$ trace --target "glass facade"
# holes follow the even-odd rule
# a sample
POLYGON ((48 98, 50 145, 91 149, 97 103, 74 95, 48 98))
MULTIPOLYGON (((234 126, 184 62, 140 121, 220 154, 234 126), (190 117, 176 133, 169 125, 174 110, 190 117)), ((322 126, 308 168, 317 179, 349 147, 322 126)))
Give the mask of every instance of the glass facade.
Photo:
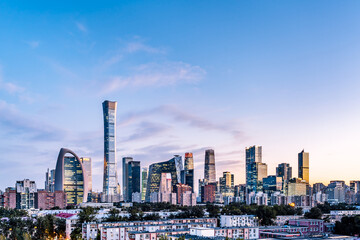
POLYGON ((298 154, 298 177, 304 180, 308 183, 309 183, 309 153, 303 151, 298 154))
POLYGON ((141 200, 144 201, 145 201, 146 192, 147 186, 148 173, 148 169, 147 168, 143 168, 142 171, 142 189, 141 200))
POLYGON ((185 180, 184 183, 192 188, 192 192, 194 192, 194 169, 193 154, 191 153, 185 153, 184 170, 184 176, 185 180))
POLYGON ((172 182, 173 189, 176 189, 176 184, 181 183, 181 171, 183 171, 182 159, 181 156, 175 155, 174 158, 170 159, 169 161, 157 163, 150 165, 149 170, 147 186, 145 199, 148 203, 150 200, 150 194, 155 192, 159 192, 160 183, 161 179, 161 173, 169 173, 171 174, 172 182))
POLYGON ((124 157, 122 160, 122 174, 123 180, 122 185, 123 197, 125 201, 131 201, 131 196, 128 196, 128 189, 129 181, 128 164, 134 159, 131 157, 124 157))
POLYGON ((128 192, 128 201, 132 201, 132 194, 135 193, 140 193, 140 162, 138 161, 130 161, 128 165, 128 187, 127 186, 128 192))
POLYGON ((69 157, 65 156, 64 159, 64 190, 66 193, 67 200, 67 204, 72 205, 76 205, 83 202, 84 196, 84 177, 82 168, 80 162, 74 157, 73 156, 69 157))
POLYGON ((215 163, 215 159, 214 150, 213 149, 209 149, 205 151, 205 159, 204 172, 204 176, 205 182, 210 183, 216 182, 216 176, 215 163))
POLYGON ((263 178, 267 177, 267 165, 264 163, 262 163, 262 147, 260 146, 251 146, 253 147, 246 148, 246 182, 247 192, 251 192, 253 191, 255 192, 261 190, 262 180, 263 178))
POLYGON ((116 155, 116 112, 117 102, 105 101, 103 103, 104 131, 104 168, 103 191, 104 201, 109 202, 118 201, 119 192, 118 189, 117 166, 116 155))

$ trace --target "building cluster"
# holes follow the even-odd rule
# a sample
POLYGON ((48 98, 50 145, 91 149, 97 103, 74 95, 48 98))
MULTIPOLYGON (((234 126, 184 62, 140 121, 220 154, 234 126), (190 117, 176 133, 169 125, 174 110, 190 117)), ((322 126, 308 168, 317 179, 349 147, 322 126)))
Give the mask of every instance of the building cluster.
POLYGON ((309 180, 309 154, 303 150, 298 155, 298 176, 293 178, 292 169, 289 163, 282 163, 277 166, 275 175, 268 175, 268 167, 262 158, 262 146, 252 146, 245 149, 245 172, 246 184, 234 185, 234 174, 228 171, 224 172, 221 177, 217 178, 216 173, 215 151, 211 149, 205 150, 204 159, 204 178, 198 180, 198 192, 195 194, 194 165, 194 160, 192 152, 185 153, 183 162, 182 156, 176 155, 168 161, 154 163, 147 167, 141 167, 141 162, 129 157, 122 158, 122 186, 118 183, 116 144, 116 120, 117 102, 103 101, 104 136, 104 162, 103 189, 101 193, 92 191, 92 162, 90 157, 80 157, 70 149, 61 148, 57 160, 55 169, 47 170, 45 177, 45 189, 36 189, 36 184, 28 180, 18 181, 15 187, 8 188, 0 194, 0 203, 3 207, 26 209, 39 208, 46 209, 71 205, 78 205, 84 202, 166 202, 188 206, 194 206, 197 202, 208 203, 223 203, 240 202, 249 204, 268 205, 290 204, 294 206, 313 206, 326 201, 330 203, 339 203, 360 204, 360 181, 351 181, 349 186, 343 181, 331 181, 327 187, 321 183, 316 183, 311 186, 309 180))

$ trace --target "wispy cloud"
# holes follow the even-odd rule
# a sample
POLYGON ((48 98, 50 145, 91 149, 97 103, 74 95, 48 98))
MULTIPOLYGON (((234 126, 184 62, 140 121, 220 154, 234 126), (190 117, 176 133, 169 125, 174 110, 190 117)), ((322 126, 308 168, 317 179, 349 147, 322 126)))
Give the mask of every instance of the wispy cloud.
POLYGON ((171 117, 174 121, 178 122, 182 122, 187 124, 192 127, 204 130, 212 130, 225 132, 231 135, 236 139, 245 139, 245 134, 240 130, 235 128, 234 125, 225 123, 220 124, 201 117, 194 114, 190 114, 188 111, 184 111, 177 107, 173 105, 163 105, 158 107, 147 110, 136 112, 132 112, 127 114, 120 118, 122 120, 119 124, 119 126, 129 125, 137 121, 142 120, 149 116, 156 115, 165 115, 171 117))
POLYGON ((197 66, 193 66, 189 64, 181 62, 167 62, 162 64, 158 63, 154 63, 144 64, 139 66, 135 68, 133 73, 127 76, 115 76, 110 78, 106 83, 102 83, 103 87, 101 93, 104 94, 110 93, 127 87, 139 88, 144 87, 158 87, 170 85, 174 85, 180 83, 195 83, 201 80, 205 76, 206 72, 201 67, 197 66))
POLYGON ((154 53, 160 53, 162 54, 167 52, 163 49, 153 47, 145 44, 141 42, 129 42, 125 48, 125 51, 129 53, 141 52, 154 53))
POLYGON ((3 75, 2 66, 0 66, 0 89, 4 90, 8 93, 11 94, 20 93, 24 91, 25 89, 22 87, 10 82, 5 82, 3 79, 3 75))
POLYGON ((86 26, 82 23, 80 22, 76 22, 76 27, 77 27, 79 31, 86 33, 88 32, 88 30, 86 26))
POLYGON ((128 141, 141 140, 145 140, 167 131, 171 128, 170 126, 163 124, 151 122, 141 122, 138 126, 134 133, 128 137, 127 138, 125 141, 130 142, 128 141))
POLYGON ((25 43, 31 47, 31 48, 35 49, 35 48, 39 47, 40 43, 39 41, 28 41, 25 43))
POLYGON ((1 99, 0 102, 0 125, 3 125, 4 132, 14 133, 18 136, 20 135, 25 136, 32 140, 39 141, 57 141, 63 138, 65 134, 64 131, 61 130, 38 121, 35 119, 30 118, 23 115, 16 109, 14 105, 9 104, 1 99))

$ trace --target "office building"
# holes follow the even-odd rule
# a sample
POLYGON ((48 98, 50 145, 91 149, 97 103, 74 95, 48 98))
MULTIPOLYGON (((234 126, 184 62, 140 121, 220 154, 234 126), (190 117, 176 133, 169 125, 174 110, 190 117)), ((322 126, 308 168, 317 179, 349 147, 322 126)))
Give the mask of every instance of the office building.
POLYGON ((193 157, 193 153, 185 153, 185 158, 184 167, 185 177, 184 175, 185 180, 184 183, 192 188, 192 191, 194 191, 194 166, 193 157))
POLYGON ((223 197, 230 196, 234 196, 234 174, 232 174, 229 172, 223 172, 223 177, 221 177, 219 178, 220 192, 223 196, 223 197))
POLYGON ((343 203, 345 202, 346 186, 344 181, 341 181, 337 180, 335 181, 330 181, 330 183, 327 187, 326 190, 327 198, 328 202, 332 204, 343 203))
POLYGON ((15 189, 16 191, 16 208, 19 209, 35 209, 35 194, 37 191, 35 181, 30 181, 29 179, 25 179, 22 181, 18 181, 17 180, 15 189))
POLYGON ((141 194, 140 181, 140 161, 132 161, 128 163, 128 187, 127 185, 128 195, 127 193, 128 199, 125 200, 127 201, 132 201, 132 199, 133 193, 137 193, 141 194))
POLYGON ((306 183, 309 183, 309 153, 306 152, 305 153, 303 149, 298 155, 298 177, 306 181, 306 183))
POLYGON ((314 184, 313 185, 313 192, 314 194, 319 192, 323 193, 326 188, 326 186, 322 183, 316 183, 314 184))
POLYGON ((50 192, 54 192, 55 190, 55 169, 53 169, 49 171, 49 169, 47 169, 47 171, 45 175, 45 190, 50 192))
POLYGON ((63 191, 59 191, 49 192, 45 190, 38 190, 35 194, 35 208, 38 209, 44 209, 42 210, 51 209, 57 207, 61 209, 64 209, 67 205, 66 193, 63 191))
POLYGON ((116 150, 116 114, 117 102, 105 101, 104 100, 103 104, 104 129, 104 165, 103 188, 103 193, 102 197, 104 202, 116 202, 120 200, 120 195, 118 183, 117 169, 116 150))
POLYGON ((281 191, 283 187, 283 181, 282 177, 279 177, 272 175, 265 178, 263 178, 263 191, 266 193, 270 194, 276 191, 281 191))
POLYGON ((247 191, 248 193, 254 191, 254 192, 263 190, 262 189, 262 179, 266 177, 267 177, 267 165, 264 163, 262 163, 262 147, 260 146, 254 146, 246 148, 246 183, 247 191))
POLYGON ((287 163, 280 163, 276 169, 276 175, 277 177, 281 177, 283 182, 283 191, 286 192, 287 190, 287 185, 290 179, 292 179, 292 167, 287 163))
POLYGON ((205 203, 210 202, 208 203, 212 203, 216 202, 216 196, 217 184, 215 183, 209 183, 202 186, 201 187, 201 202, 205 203))
POLYGON ((123 197, 124 201, 130 201, 131 195, 129 195, 128 184, 129 186, 129 177, 128 168, 128 164, 133 161, 133 158, 131 157, 123 157, 122 160, 122 180, 123 178, 122 185, 123 197))
POLYGON ((355 181, 353 180, 351 181, 350 182, 350 191, 354 192, 355 194, 360 192, 360 182, 359 180, 355 181))
POLYGON ((149 168, 148 179, 146 191, 146 202, 150 201, 150 194, 155 192, 159 192, 160 183, 161 179, 161 174, 164 173, 170 173, 171 175, 172 185, 173 189, 175 188, 176 184, 181 183, 181 171, 183 170, 182 157, 176 154, 173 158, 167 161, 158 163, 151 164, 149 168))
POLYGON ((92 163, 91 158, 87 157, 81 157, 80 160, 83 166, 85 173, 87 177, 88 187, 88 192, 91 193, 92 191, 92 163))
POLYGON ((142 180, 141 178, 142 185, 141 200, 144 201, 145 201, 146 190, 147 186, 148 170, 147 168, 142 168, 142 180))
POLYGON ((57 161, 55 173, 55 191, 63 191, 66 193, 67 201, 67 205, 76 205, 87 201, 88 192, 88 188, 87 175, 80 159, 74 152, 68 149, 61 148, 57 161))
POLYGON ((306 196, 307 194, 307 185, 306 181, 300 178, 292 178, 288 184, 288 190, 287 195, 290 196, 306 196))
POLYGON ((175 191, 177 195, 177 203, 180 204, 181 204, 183 196, 183 195, 185 192, 189 192, 192 193, 192 191, 191 187, 185 184, 180 183, 176 185, 175 191))
POLYGON ((215 161, 215 156, 214 151, 213 149, 209 149, 205 151, 205 157, 204 174, 204 178, 206 183, 212 183, 216 182, 216 178, 215 161))

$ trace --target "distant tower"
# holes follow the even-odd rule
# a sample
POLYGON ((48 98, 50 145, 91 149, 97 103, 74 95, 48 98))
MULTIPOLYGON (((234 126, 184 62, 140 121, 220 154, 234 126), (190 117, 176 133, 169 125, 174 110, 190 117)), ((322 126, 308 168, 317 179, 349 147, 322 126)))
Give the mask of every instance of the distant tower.
POLYGON ((148 170, 147 168, 143 168, 142 171, 142 187, 141 200, 144 201, 145 201, 146 190, 147 186, 148 170))
POLYGON ((129 171, 128 173, 129 168, 128 167, 129 163, 133 161, 133 158, 131 157, 123 157, 122 160, 122 174, 123 180, 122 185, 123 185, 122 189, 123 193, 123 198, 125 201, 129 201, 129 198, 131 198, 131 194, 130 196, 128 196, 129 190, 128 192, 129 178, 129 171))
POLYGON ((267 165, 264 163, 262 163, 262 147, 260 146, 252 146, 248 148, 246 148, 246 184, 247 190, 248 192, 257 191, 261 188, 263 178, 267 177, 267 165))
POLYGON ((304 180, 308 183, 309 183, 309 153, 306 152, 305 153, 303 149, 298 155, 298 177, 304 180))
POLYGON ((116 114, 117 102, 105 101, 104 100, 103 104, 104 129, 104 167, 103 190, 103 202, 114 202, 119 201, 119 193, 117 172, 116 149, 116 114))
POLYGON ((276 169, 276 176, 278 177, 282 177, 284 182, 288 182, 291 178, 292 180, 292 167, 287 163, 280 163, 276 169))
POLYGON ((128 193, 127 195, 128 199, 127 199, 129 202, 132 201, 132 197, 133 193, 138 193, 140 197, 140 161, 130 161, 128 165, 128 173, 129 177, 127 189, 128 193))
POLYGON ((194 169, 193 154, 191 153, 185 153, 185 161, 184 165, 185 177, 185 184, 186 184, 192 188, 192 192, 194 192, 194 169))
POLYGON ((214 150, 213 149, 209 149, 205 151, 205 157, 204 174, 204 178, 205 182, 209 183, 213 183, 216 182, 216 176, 215 163, 215 159, 214 150))
POLYGON ((92 192, 92 163, 91 158, 87 157, 81 157, 80 159, 83 166, 85 172, 87 176, 88 184, 88 189, 89 193, 92 192))

